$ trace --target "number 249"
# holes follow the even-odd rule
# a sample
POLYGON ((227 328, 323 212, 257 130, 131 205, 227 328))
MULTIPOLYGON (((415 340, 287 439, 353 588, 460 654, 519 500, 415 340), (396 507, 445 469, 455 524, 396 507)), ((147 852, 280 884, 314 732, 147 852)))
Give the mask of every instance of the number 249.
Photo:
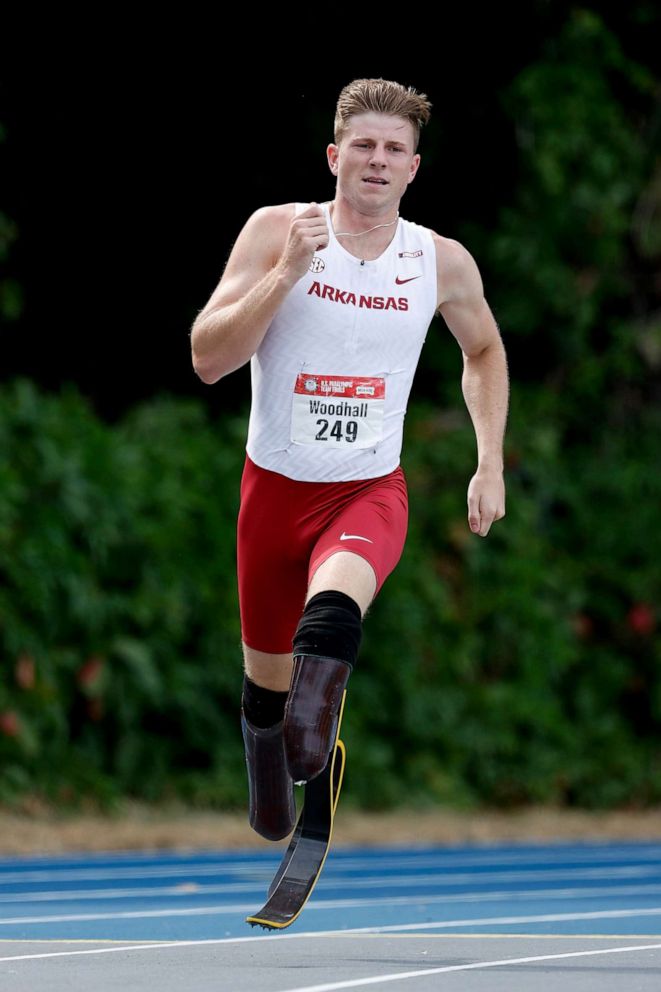
POLYGON ((318 419, 316 423, 320 428, 318 432, 315 436, 315 440, 324 441, 329 440, 329 437, 334 437, 337 442, 344 440, 350 443, 355 442, 357 437, 358 425, 357 421, 347 421, 345 428, 345 432, 343 435, 343 422, 337 419, 329 430, 329 421, 325 419, 318 419))

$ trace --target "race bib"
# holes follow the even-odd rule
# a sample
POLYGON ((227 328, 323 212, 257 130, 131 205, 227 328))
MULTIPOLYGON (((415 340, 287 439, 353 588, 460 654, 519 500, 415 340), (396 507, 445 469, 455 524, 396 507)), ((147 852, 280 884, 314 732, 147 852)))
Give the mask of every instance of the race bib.
POLYGON ((316 444, 322 447, 343 446, 358 448, 374 447, 382 438, 385 395, 385 379, 380 377, 340 376, 300 373, 297 377, 294 389, 292 410, 291 441, 302 444, 316 444))

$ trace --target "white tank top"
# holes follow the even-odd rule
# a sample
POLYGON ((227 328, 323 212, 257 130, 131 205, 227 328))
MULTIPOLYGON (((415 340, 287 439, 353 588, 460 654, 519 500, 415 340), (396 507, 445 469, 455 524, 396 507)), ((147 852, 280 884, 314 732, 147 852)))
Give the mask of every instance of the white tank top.
MULTIPOLYGON (((329 245, 314 254, 308 273, 295 284, 277 312, 251 362, 252 401, 246 450, 256 465, 299 481, 338 481, 373 478, 387 474, 399 465, 406 407, 420 353, 437 306, 436 250, 430 230, 399 217, 392 242, 377 259, 361 261, 340 245, 334 234, 327 202, 322 204, 329 230, 329 245)), ((296 203, 294 212, 299 213, 310 204, 296 203)))

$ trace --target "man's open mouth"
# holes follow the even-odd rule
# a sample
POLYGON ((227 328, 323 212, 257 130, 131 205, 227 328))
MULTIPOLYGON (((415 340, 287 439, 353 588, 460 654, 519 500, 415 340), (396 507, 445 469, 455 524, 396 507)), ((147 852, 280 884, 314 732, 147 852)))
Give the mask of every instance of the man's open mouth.
POLYGON ((371 184, 385 185, 389 183, 386 180, 374 177, 363 178, 363 182, 373 183, 371 184))

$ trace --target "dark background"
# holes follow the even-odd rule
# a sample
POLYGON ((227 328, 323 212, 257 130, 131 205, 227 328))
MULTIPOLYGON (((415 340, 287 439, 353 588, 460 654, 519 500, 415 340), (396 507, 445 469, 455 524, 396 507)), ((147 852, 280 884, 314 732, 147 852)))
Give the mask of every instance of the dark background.
MULTIPOLYGON (((163 392, 199 395, 216 411, 248 399, 247 367, 210 390, 198 381, 191 368, 188 337, 191 324, 216 285, 238 232, 253 209, 268 203, 333 198, 334 188, 324 152, 332 136, 334 107, 341 87, 358 76, 393 78, 426 93, 433 105, 431 122, 421 141, 422 166, 402 205, 402 215, 456 238, 465 224, 496 225, 499 207, 510 199, 518 180, 513 123, 502 110, 499 91, 536 58, 576 5, 538 2, 507 5, 489 13, 472 6, 450 14, 443 9, 433 30, 420 12, 355 9, 350 29, 341 16, 309 27, 296 18, 269 26, 256 13, 254 30, 208 24, 188 25, 160 21, 153 31, 117 21, 85 30, 78 44, 58 22, 52 46, 37 54, 28 43, 0 69, 3 179, 0 207, 18 227, 7 268, 23 291, 21 318, 2 322, 2 379, 25 374, 49 390, 73 381, 105 418, 115 419, 136 401, 163 392)), ((656 48, 647 6, 592 4, 619 39, 626 54, 644 65, 653 65, 656 48)), ((509 355, 514 374, 528 374, 515 349, 509 355)), ((416 395, 426 388, 424 353, 416 395)), ((482 268, 489 299, 489 271, 482 268)))

